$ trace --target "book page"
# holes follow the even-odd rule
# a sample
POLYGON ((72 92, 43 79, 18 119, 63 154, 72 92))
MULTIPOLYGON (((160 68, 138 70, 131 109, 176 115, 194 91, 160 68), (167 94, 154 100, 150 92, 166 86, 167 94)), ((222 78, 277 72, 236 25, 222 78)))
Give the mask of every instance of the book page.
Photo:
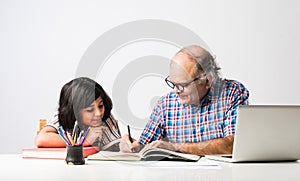
POLYGON ((191 154, 187 154, 173 151, 161 148, 153 148, 146 145, 140 152, 140 157, 145 159, 148 160, 161 160, 165 158, 167 159, 174 160, 179 160, 194 161, 198 161, 200 158, 200 156, 191 154))
POLYGON ((95 154, 88 156, 88 160, 111 160, 128 161, 135 161, 140 160, 140 157, 138 153, 129 153, 117 152, 105 151, 101 151, 96 154, 95 154))
POLYGON ((104 146, 103 146, 102 150, 106 150, 113 146, 114 145, 119 143, 120 141, 120 139, 115 139, 117 140, 112 141, 106 145, 104 146))

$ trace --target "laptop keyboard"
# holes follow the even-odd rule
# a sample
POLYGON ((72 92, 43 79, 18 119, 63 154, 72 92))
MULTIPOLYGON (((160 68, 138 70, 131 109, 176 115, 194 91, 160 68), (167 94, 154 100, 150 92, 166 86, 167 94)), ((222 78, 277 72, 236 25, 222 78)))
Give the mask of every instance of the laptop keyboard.
POLYGON ((228 158, 232 158, 232 155, 224 155, 220 157, 228 158))

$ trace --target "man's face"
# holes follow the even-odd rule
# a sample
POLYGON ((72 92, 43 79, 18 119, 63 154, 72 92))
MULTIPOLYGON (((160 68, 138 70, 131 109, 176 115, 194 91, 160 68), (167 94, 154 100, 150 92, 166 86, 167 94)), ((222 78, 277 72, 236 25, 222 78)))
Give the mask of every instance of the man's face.
POLYGON ((180 99, 181 104, 189 104, 198 105, 202 99, 206 94, 209 88, 208 83, 202 79, 200 78, 204 78, 196 74, 197 70, 196 63, 195 61, 190 59, 186 54, 182 53, 177 53, 179 54, 175 55, 170 64, 169 77, 168 79, 175 84, 179 85, 177 84, 183 85, 184 89, 185 90, 181 91, 175 86, 174 89, 175 93, 177 93, 180 99))

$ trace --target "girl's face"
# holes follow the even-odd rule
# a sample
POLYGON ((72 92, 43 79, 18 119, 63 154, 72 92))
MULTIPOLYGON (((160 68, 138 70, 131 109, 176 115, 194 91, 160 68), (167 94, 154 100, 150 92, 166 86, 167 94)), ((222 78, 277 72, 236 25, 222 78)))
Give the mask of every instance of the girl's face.
POLYGON ((89 106, 80 110, 80 114, 82 122, 85 125, 93 127, 96 127, 101 125, 102 119, 104 115, 105 109, 102 98, 100 97, 97 99, 89 106))

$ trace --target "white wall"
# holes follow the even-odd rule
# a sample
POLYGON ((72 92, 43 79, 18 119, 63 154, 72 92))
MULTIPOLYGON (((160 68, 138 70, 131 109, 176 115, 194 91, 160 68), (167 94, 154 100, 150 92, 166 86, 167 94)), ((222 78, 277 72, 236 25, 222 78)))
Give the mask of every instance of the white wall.
MULTIPOLYGON (((210 1, 202 0, 182 1, 178 0, 126 1, 71 1, 54 0, 46 2, 42 1, 2 0, 0 4, 0 98, 1 102, 0 117, 1 129, 0 134, 1 140, 0 153, 21 153, 22 147, 32 147, 40 117, 50 119, 57 106, 59 92, 63 84, 75 77, 78 65, 83 55, 91 44, 104 33, 122 24, 143 19, 154 19, 170 21, 181 25, 194 32, 206 42, 211 50, 216 55, 224 77, 236 79, 244 83, 250 91, 252 104, 300 104, 300 96, 299 76, 300 56, 299 52, 300 42, 300 1, 294 0, 285 1, 259 0, 248 1, 244 0, 214 0, 210 1)), ((158 55, 171 58, 178 48, 163 42, 145 40, 125 46, 111 56, 106 66, 110 67, 99 73, 96 79, 100 82, 110 95, 112 94, 112 83, 124 65, 135 59, 144 55, 158 55)), ((139 79, 134 83, 128 93, 129 106, 133 114, 141 118, 146 118, 150 113, 152 103, 149 99, 169 90, 162 81, 161 77, 152 76, 139 79)), ((140 130, 136 129, 132 131, 135 137, 139 136, 140 130)), ((121 119, 121 127, 124 134, 124 125, 121 119)))

